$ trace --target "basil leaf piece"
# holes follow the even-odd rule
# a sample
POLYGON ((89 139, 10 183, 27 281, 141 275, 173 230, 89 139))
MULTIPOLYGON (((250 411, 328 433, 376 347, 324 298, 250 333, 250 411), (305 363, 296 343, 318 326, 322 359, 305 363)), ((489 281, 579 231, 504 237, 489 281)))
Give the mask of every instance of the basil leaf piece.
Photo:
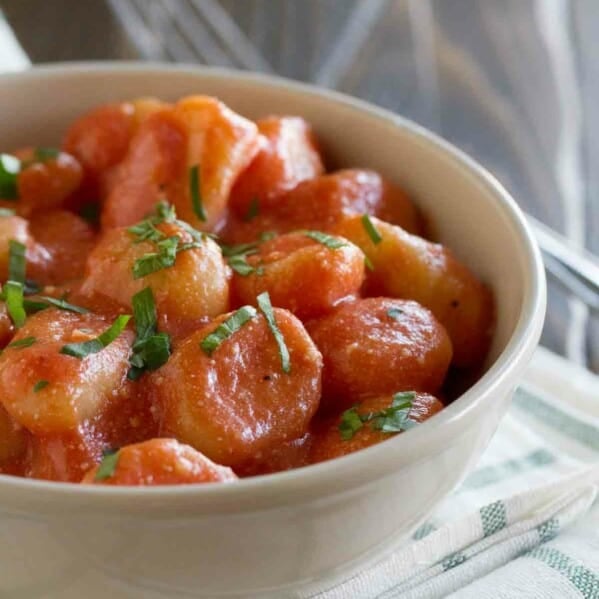
POLYGON ((50 160, 56 159, 60 154, 60 150, 56 148, 48 147, 40 147, 35 149, 34 154, 36 161, 43 162, 50 160))
POLYGON ((250 202, 247 212, 243 219, 245 222, 249 222, 259 215, 260 211, 259 199, 257 197, 253 197, 250 202))
POLYGON ((13 341, 7 345, 7 348, 24 348, 32 346, 37 340, 35 336, 29 336, 19 340, 13 341))
POLYGON ((15 327, 20 328, 25 324, 26 316, 26 312, 24 306, 24 300, 23 283, 10 280, 4 285, 3 291, 8 313, 15 327))
POLYGON ((276 342, 278 347, 279 353, 281 359, 282 371, 287 374, 291 373, 290 355, 283 336, 277 324, 268 292, 264 292, 257 297, 257 302, 259 307, 266 319, 267 323, 276 342))
POLYGON ((113 476, 117 467, 119 459, 119 449, 114 450, 107 450, 103 451, 103 457, 94 476, 94 480, 98 481, 107 479, 113 476))
POLYGON ((231 257, 228 261, 228 265, 238 274, 242 276, 247 276, 256 271, 247 261, 246 257, 241 255, 231 257))
POLYGON ((207 219, 201 195, 200 174, 199 165, 194 165, 189 170, 189 182, 191 199, 194 212, 199 219, 205 222, 207 219))
POLYGON ((386 434, 398 433, 412 428, 418 424, 416 421, 410 419, 409 416, 416 394, 413 390, 395 393, 392 398, 391 406, 379 411, 363 414, 359 414, 356 406, 343 412, 339 426, 340 437, 344 440, 350 440, 365 424, 369 422, 372 430, 376 430, 386 434))
POLYGON ((364 426, 360 416, 357 411, 356 406, 344 411, 341 416, 341 420, 338 428, 341 436, 342 440, 349 440, 353 438, 354 434, 364 426))
POLYGON ((158 252, 150 253, 146 254, 134 262, 132 271, 134 279, 142 278, 150 274, 172 266, 175 264, 179 239, 176 235, 157 242, 158 252))
POLYGON ((40 391, 49 385, 49 381, 45 380, 40 380, 35 383, 35 384, 33 388, 33 392, 36 393, 40 391))
POLYGON ((9 266, 8 279, 12 281, 20 283, 24 286, 26 271, 26 246, 22 243, 12 239, 9 242, 9 266))
POLYGON ((130 315, 119 315, 109 328, 97 337, 88 341, 77 343, 66 344, 61 348, 60 353, 81 359, 91 354, 98 353, 115 340, 122 332, 125 328, 131 317, 130 315))
POLYGON ((21 164, 20 160, 13 156, 8 154, 0 154, 0 199, 9 200, 18 200, 18 175, 21 170, 21 164))
POLYGON ((404 313, 403 309, 397 308, 391 308, 387 310, 387 315, 391 318, 397 321, 401 320, 404 313))
POLYGON ((378 231, 375 227, 370 218, 368 214, 364 214, 361 220, 364 228, 368 234, 372 242, 376 245, 382 241, 382 237, 378 231))
POLYGON ((314 240, 324 245, 330 249, 338 249, 348 245, 345 241, 320 231, 303 231, 304 236, 314 240))
POLYGON ((219 347, 221 343, 227 339, 253 318, 256 316, 257 312, 254 307, 247 305, 237 310, 227 319, 223 322, 211 333, 206 336, 200 343, 200 347, 209 357, 219 347))

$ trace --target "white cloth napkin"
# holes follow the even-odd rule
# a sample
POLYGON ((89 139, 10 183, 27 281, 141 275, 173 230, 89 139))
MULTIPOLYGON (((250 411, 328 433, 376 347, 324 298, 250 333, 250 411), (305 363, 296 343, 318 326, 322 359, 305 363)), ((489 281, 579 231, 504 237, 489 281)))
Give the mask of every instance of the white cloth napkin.
POLYGON ((450 597, 454 599, 523 599, 572 598, 599 599, 599 502, 595 502, 599 485, 599 378, 540 347, 523 383, 516 393, 511 407, 478 466, 462 484, 413 535, 413 540, 383 561, 335 587, 311 596, 320 599, 429 599, 450 597))

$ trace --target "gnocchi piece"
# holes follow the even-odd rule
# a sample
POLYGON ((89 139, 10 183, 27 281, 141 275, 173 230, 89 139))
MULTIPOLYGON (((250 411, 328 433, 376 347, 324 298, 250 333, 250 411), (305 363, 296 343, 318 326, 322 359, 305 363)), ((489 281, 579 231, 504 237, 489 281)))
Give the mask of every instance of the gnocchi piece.
POLYGON ((126 391, 125 383, 128 370, 132 333, 126 330, 101 351, 79 358, 60 352, 66 344, 84 342, 95 338, 109 328, 110 322, 97 315, 72 313, 51 308, 42 311, 28 318, 11 343, 0 356, 0 402, 16 422, 33 433, 42 435, 74 431, 83 423, 100 414, 105 407, 126 391))
MULTIPOLYGON (((126 228, 108 230, 89 256, 84 279, 78 294, 97 308, 103 305, 107 306, 106 312, 111 313, 119 307, 130 311, 132 296, 147 286, 152 290, 160 323, 167 332, 178 329, 181 323, 192 324, 225 312, 229 307, 229 286, 230 270, 223 260, 220 249, 214 241, 206 237, 196 246, 177 250, 172 266, 159 266, 157 270, 139 278, 134 278, 134 269, 152 254, 161 254, 157 243, 149 240, 142 241, 126 228)), ((155 226, 165 240, 172 239, 177 241, 177 249, 194 242, 190 234, 176 222, 164 222, 155 226)))
POLYGON ((471 367, 478 366, 488 350, 494 318, 494 310, 492 294, 465 265, 458 261, 447 247, 432 243, 408 233, 399 227, 371 218, 371 223, 382 239, 376 244, 365 227, 361 217, 352 217, 337 227, 337 233, 346 237, 362 249, 372 264, 373 270, 367 273, 366 292, 370 295, 382 295, 415 300, 432 311, 435 316, 445 327, 452 341, 454 353, 453 360, 457 367, 471 367))
MULTIPOLYGON (((394 401, 393 396, 387 395, 367 399, 363 401, 353 410, 353 414, 337 415, 317 424, 314 428, 309 458, 309 463, 316 463, 340 457, 379 443, 390 438, 391 434, 377 428, 374 420, 360 424, 357 417, 379 414, 383 417, 392 413, 394 401), (345 429, 350 434, 343 434, 345 429), (348 424, 345 420, 351 420, 348 424)), ((443 405, 438 399, 431 395, 423 393, 416 393, 410 408, 406 410, 408 419, 419 423, 424 421, 443 409, 443 405)))
POLYGON ((314 229, 333 233, 337 226, 350 216, 361 214, 376 214, 382 211, 393 212, 395 219, 401 222, 407 229, 417 231, 420 227, 418 216, 415 208, 406 196, 393 191, 390 185, 378 174, 370 170, 348 169, 302 182, 279 198, 268 210, 262 211, 254 218, 247 223, 238 219, 231 219, 223 233, 224 240, 231 243, 251 242, 265 231, 284 233, 300 229, 314 229))
POLYGON ((412 389, 434 393, 441 387, 451 360, 452 352, 451 343, 445 330, 428 310, 415 302, 385 298, 368 298, 342 305, 330 314, 307 324, 311 336, 323 356, 323 408, 327 410, 347 408, 367 397, 390 394, 400 389, 412 389))
POLYGON ((97 188, 101 180, 111 168, 118 164, 125 157, 135 126, 135 108, 130 102, 105 105, 92 110, 75 121, 68 130, 63 141, 63 149, 76 158, 83 167, 88 187, 97 192, 97 188))
POLYGON ((167 109, 152 114, 140 125, 139 129, 132 139, 127 153, 110 182, 111 188, 101 213, 101 223, 103 230, 131 225, 148 215, 161 197, 165 193, 171 202, 175 200, 167 190, 170 184, 176 183, 187 174, 186 167, 186 158, 187 136, 183 127, 167 109))
POLYGON ((188 445, 181 444, 174 439, 158 438, 120 448, 114 457, 104 458, 114 462, 113 467, 110 463, 102 470, 102 466, 96 466, 85 475, 82 482, 86 484, 141 486, 220 482, 228 482, 236 480, 236 476, 230 468, 216 464, 188 445))
POLYGON ((323 174, 324 168, 312 129, 303 118, 286 116, 282 117, 271 116, 257 121, 262 143, 260 151, 249 166, 238 179, 231 193, 231 206, 239 218, 251 218, 252 212, 267 211, 283 193, 293 188, 302 181, 314 178, 323 174))
POLYGON ((102 455, 103 439, 96 431, 87 427, 79 427, 75 429, 60 433, 37 435, 31 437, 26 463, 26 476, 36 479, 65 482, 80 482, 85 473, 101 460, 102 455))
POLYGON ((35 215, 30 221, 30 230, 35 242, 41 246, 48 254, 48 260, 41 269, 34 265, 31 270, 31 274, 36 281, 46 284, 58 284, 65 283, 83 277, 86 260, 96 241, 95 232, 87 222, 71 212, 59 210, 35 215))
POLYGON ((257 295, 267 290, 274 305, 288 309, 302 319, 319 316, 331 310, 340 300, 357 294, 364 279, 364 255, 358 248, 346 240, 316 232, 309 232, 288 234, 266 241, 258 246, 257 253, 248 256, 245 262, 241 262, 232 278, 232 293, 238 304, 255 304, 257 295))
POLYGON ((43 211, 57 209, 65 206, 70 197, 76 192, 81 184, 83 176, 83 170, 76 158, 64 152, 58 152, 55 156, 39 157, 40 150, 27 148, 14 153, 21 161, 22 167, 17 179, 18 200, 15 204, 15 208, 21 216, 28 218, 37 211, 43 211))
POLYGON ((202 345, 220 327, 220 331, 229 330, 232 314, 223 315, 189 337, 175 350, 168 363, 149 377, 161 416, 161 434, 174 437, 193 446, 214 461, 236 468, 259 454, 266 454, 286 441, 295 439, 306 433, 311 419, 319 405, 322 361, 321 356, 302 325, 289 311, 274 308, 272 314, 289 352, 290 372, 284 372, 279 348, 265 317, 256 313, 218 345, 209 355, 202 345))
POLYGON ((255 124, 232 111, 226 105, 214 98, 205 96, 190 96, 181 100, 174 105, 173 113, 187 133, 187 167, 199 166, 198 178, 199 194, 205 214, 204 218, 198 214, 198 208, 194 204, 190 188, 190 174, 186 171, 178 185, 172 191, 173 201, 181 218, 200 230, 212 230, 224 220, 225 211, 232 187, 240 174, 246 169, 259 151, 260 145, 258 130, 255 124))

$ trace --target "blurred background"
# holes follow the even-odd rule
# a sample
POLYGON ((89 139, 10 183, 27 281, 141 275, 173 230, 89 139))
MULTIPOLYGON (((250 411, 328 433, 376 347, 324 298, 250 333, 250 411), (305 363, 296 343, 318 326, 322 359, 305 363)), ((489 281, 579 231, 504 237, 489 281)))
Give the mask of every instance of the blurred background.
MULTIPOLYGON (((274 73, 336 89, 363 98, 407 116, 447 138, 482 162, 504 183, 525 210, 569 238, 575 244, 599 254, 599 16, 599 0, 51 0, 0 0, 0 8, 24 53, 5 35, 0 44, 0 69, 54 61, 113 59, 138 59, 206 64, 274 73)), ((583 303, 571 297, 553 280, 543 345, 599 372, 599 324, 583 303)))

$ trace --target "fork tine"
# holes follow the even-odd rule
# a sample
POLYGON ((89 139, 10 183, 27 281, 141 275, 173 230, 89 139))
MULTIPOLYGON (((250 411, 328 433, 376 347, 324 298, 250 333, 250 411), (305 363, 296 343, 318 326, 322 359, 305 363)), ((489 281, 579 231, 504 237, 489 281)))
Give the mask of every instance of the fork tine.
POLYGON ((165 60, 167 57, 165 50, 160 41, 152 30, 148 27, 144 18, 135 5, 128 0, 107 0, 112 11, 135 47, 142 57, 149 60, 165 60))
POLYGON ((225 9, 213 0, 189 0, 197 11, 216 33, 229 53, 237 62, 241 66, 248 69, 272 73, 273 69, 256 47, 248 38, 225 9))

